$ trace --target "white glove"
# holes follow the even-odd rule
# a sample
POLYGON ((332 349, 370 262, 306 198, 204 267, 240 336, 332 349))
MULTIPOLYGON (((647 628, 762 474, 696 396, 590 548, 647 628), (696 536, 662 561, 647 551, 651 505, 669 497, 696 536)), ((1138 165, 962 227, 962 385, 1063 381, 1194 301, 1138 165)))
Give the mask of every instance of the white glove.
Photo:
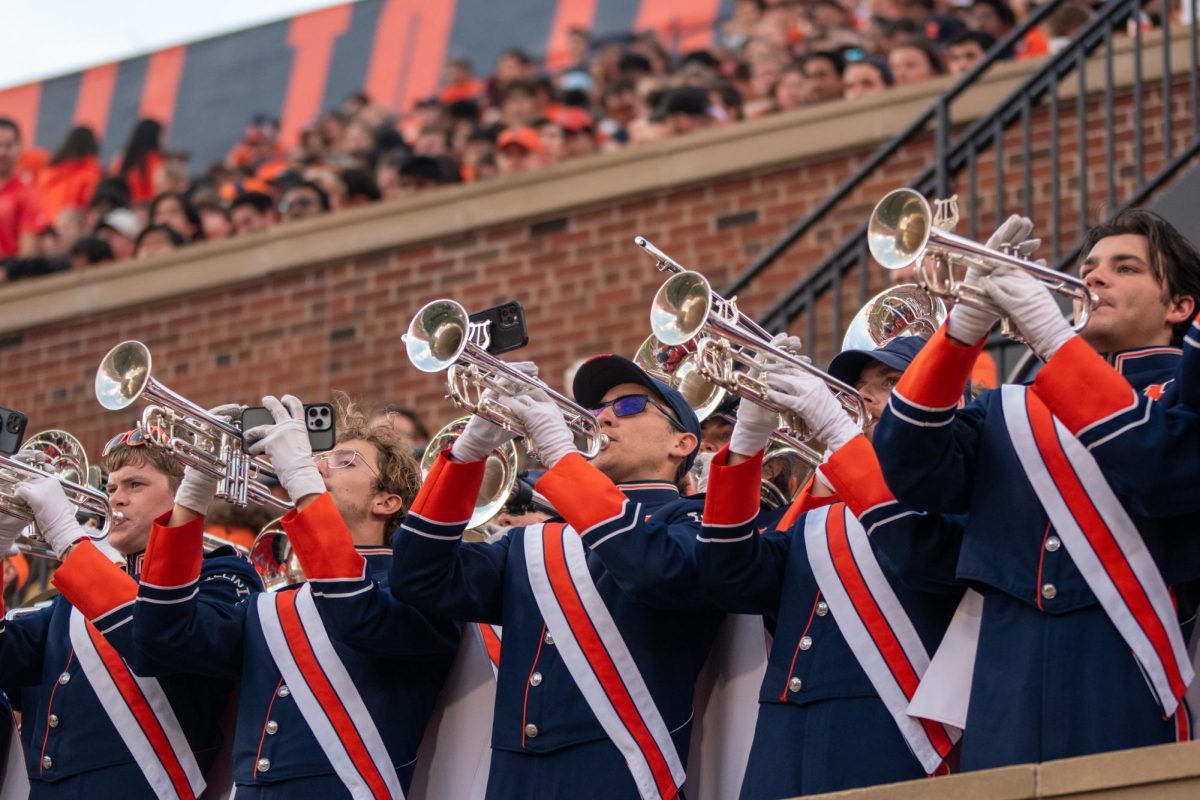
POLYGON ((26 520, 9 514, 0 512, 0 558, 12 550, 16 540, 28 524, 26 520))
POLYGON ((294 396, 284 395, 281 400, 271 396, 263 397, 263 405, 276 421, 274 425, 262 425, 242 432, 252 454, 268 456, 283 488, 294 501, 306 496, 324 493, 326 489, 323 478, 312 459, 312 452, 304 419, 303 403, 294 396))
POLYGON ((79 540, 88 537, 76 520, 76 509, 68 500, 59 481, 49 475, 24 481, 17 486, 16 493, 33 511, 40 534, 60 559, 64 557, 68 549, 79 540))
POLYGON ((539 388, 511 397, 503 397, 498 400, 521 420, 532 450, 547 469, 552 468, 564 456, 571 452, 576 452, 574 438, 561 412, 544 390, 539 388))
MULTIPOLYGON (((739 404, 736 421, 730 442, 730 452, 745 456, 750 456, 765 448, 772 434, 780 425, 779 414, 748 400, 739 404)), ((778 334, 771 339, 770 345, 796 355, 801 351, 802 343, 799 337, 782 334, 778 334)), ((760 379, 772 369, 759 367, 750 370, 750 377, 760 379)))
MULTIPOLYGON (((954 340, 967 345, 973 345, 985 336, 999 319, 995 313, 979 309, 959 302, 950 313, 947 324, 947 332, 954 340)), ((1035 251, 1040 244, 1040 239, 1027 239, 1034 226, 1030 219, 1012 214, 992 235, 986 242, 986 247, 995 250, 1011 250, 1020 257, 1027 257, 1035 251)), ((981 290, 981 280, 992 272, 996 266, 990 262, 969 265, 963 284, 981 290)))
MULTIPOLYGON (((202 516, 206 515, 217 490, 219 479, 186 466, 182 480, 175 496, 175 503, 202 516)), ((230 424, 239 416, 243 407, 239 404, 224 404, 208 410, 208 413, 230 424)))
POLYGON ((1052 357, 1062 345, 1072 338, 1074 333, 1048 288, 1025 271, 1015 267, 1001 267, 983 280, 983 288, 994 303, 1004 311, 1006 316, 1012 319, 1021 335, 1035 352, 1044 359, 1052 357))
MULTIPOLYGON (((451 458, 457 462, 464 463, 483 460, 495 449, 515 438, 515 434, 476 414, 470 420, 462 433, 454 442, 451 448, 451 458)), ((513 362, 508 365, 529 377, 537 377, 537 366, 532 362, 513 362)), ((481 402, 499 402, 499 395, 490 389, 482 393, 481 402)), ((505 379, 501 379, 512 394, 517 394, 524 390, 524 386, 505 379)))
POLYGON ((766 374, 765 379, 769 387, 768 396, 770 400, 801 418, 806 423, 816 439, 824 443, 830 451, 836 451, 862 433, 830 391, 824 381, 814 375, 796 370, 781 371, 766 374))

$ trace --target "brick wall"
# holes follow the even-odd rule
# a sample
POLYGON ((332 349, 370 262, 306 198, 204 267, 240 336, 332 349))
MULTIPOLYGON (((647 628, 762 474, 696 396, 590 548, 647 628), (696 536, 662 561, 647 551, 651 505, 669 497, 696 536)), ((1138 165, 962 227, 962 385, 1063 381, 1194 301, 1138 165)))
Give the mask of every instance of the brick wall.
MULTIPOLYGON (((255 405, 262 394, 292 392, 314 403, 340 388, 370 403, 392 401, 418 408, 432 429, 456 415, 445 400, 442 377, 420 374, 407 363, 401 337, 413 313, 430 298, 453 297, 472 310, 514 297, 526 306, 532 343, 520 357, 534 358, 554 386, 574 359, 598 352, 631 353, 648 332, 647 306, 663 278, 631 240, 641 233, 684 264, 704 272, 718 288, 845 178, 872 150, 864 147, 726 178, 478 230, 472 233, 291 271, 234 286, 0 336, 1 403, 28 412, 31 431, 58 426, 76 433, 93 452, 109 434, 130 425, 133 416, 100 412, 91 390, 95 368, 106 350, 123 339, 142 339, 155 355, 154 375, 171 388, 204 405, 235 400, 255 405)), ((752 313, 762 310, 866 218, 878 197, 912 177, 932 154, 931 142, 927 138, 904 150, 822 226, 770 269, 742 298, 742 307, 752 313)), ((1033 216, 1046 236, 1050 164, 1048 113, 1042 107, 1033 113, 1033 148, 1027 155, 1014 135, 1006 142, 1004 170, 1012 184, 1005 196, 1010 211, 1024 202, 1020 178, 1026 156, 1033 171, 1033 216)), ((1087 171, 1091 187, 1104 185, 1103 98, 1090 99, 1087 171)), ((1058 167, 1066 196, 1078 196, 1079 155, 1073 121, 1063 123, 1058 167)), ((1136 121, 1126 92, 1115 101, 1117 161, 1129 156, 1136 121)), ((1162 147, 1161 95, 1147 90, 1142 121, 1147 148, 1162 147)), ((1059 223, 1063 246, 1073 243, 1080 227, 1077 201, 1067 204, 1059 223)), ((842 293, 843 321, 857 308, 857 275, 842 293)), ((979 189, 985 193, 994 181, 995 166, 988 156, 979 162, 979 189)), ((815 309, 820 330, 830 327, 831 306, 827 299, 815 309)), ((832 351, 832 335, 813 345, 822 362, 832 351)), ((870 271, 872 290, 884 284, 883 270, 870 271)), ((1104 195, 1089 193, 1088 208, 1097 210, 1104 195)), ((985 228, 994 209, 982 208, 985 228)), ((1186 96, 1174 97, 1183 112, 1186 96)), ((1121 172, 1122 185, 1133 178, 1121 172)))

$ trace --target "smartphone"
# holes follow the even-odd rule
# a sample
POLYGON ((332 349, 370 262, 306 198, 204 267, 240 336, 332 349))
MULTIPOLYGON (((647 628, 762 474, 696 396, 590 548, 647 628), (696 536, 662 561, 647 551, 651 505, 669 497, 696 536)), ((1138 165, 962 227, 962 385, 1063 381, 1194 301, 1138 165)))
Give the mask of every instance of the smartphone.
MULTIPOLYGON (((336 441, 336 422, 334 406, 330 403, 304 404, 304 419, 312 452, 321 452, 333 449, 336 441)), ((241 419, 241 430, 245 431, 258 426, 275 424, 275 419, 265 407, 252 407, 243 409, 241 419)))
POLYGON ((26 415, 18 411, 0 407, 0 454, 7 455, 13 455, 18 451, 24 439, 24 435, 27 423, 26 415))
POLYGON ((512 300, 469 315, 472 323, 489 322, 488 330, 490 341, 487 351, 494 356, 527 346, 529 340, 523 307, 518 301, 512 300))

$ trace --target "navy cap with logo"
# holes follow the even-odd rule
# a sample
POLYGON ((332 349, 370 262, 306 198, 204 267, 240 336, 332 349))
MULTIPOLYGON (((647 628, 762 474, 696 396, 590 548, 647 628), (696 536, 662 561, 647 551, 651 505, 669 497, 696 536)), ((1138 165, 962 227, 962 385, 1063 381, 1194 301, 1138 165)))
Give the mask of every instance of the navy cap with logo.
POLYGON ((846 350, 834 357, 829 366, 829 374, 845 383, 853 386, 868 363, 875 362, 902 372, 910 365, 926 342, 924 338, 915 335, 907 336, 902 335, 892 339, 880 347, 873 350, 846 350))
POLYGON ((680 393, 666 384, 651 377, 631 360, 621 355, 599 355, 586 360, 577 370, 573 381, 572 392, 576 402, 587 408, 596 408, 610 389, 620 384, 631 383, 646 387, 667 406, 684 430, 696 436, 697 444, 686 460, 686 468, 691 469, 699 446, 700 424, 695 413, 680 393))

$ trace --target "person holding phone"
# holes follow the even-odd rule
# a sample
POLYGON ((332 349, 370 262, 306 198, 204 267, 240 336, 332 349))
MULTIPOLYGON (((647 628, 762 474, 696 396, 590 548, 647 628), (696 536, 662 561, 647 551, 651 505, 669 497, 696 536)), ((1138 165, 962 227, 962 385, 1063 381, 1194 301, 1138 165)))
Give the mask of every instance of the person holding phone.
POLYGON ((623 356, 605 355, 585 361, 574 377, 574 399, 594 412, 608 443, 590 463, 578 451, 560 409, 538 388, 494 398, 522 422, 528 442, 546 468, 535 488, 560 514, 549 521, 517 528, 489 543, 463 543, 462 537, 483 477, 486 457, 513 434, 476 415, 453 445, 439 456, 394 541, 391 589, 399 599, 457 620, 503 625, 504 636, 499 661, 487 798, 571 797, 575 799, 676 796, 684 780, 692 722, 694 684, 723 616, 700 591, 695 563, 701 501, 680 497, 678 488, 699 449, 699 422, 679 392, 652 378, 623 356))
MULTIPOLYGON (((145 580, 145 553, 153 522, 169 514, 184 471, 171 454, 148 444, 138 429, 115 435, 102 452, 113 516, 107 542, 123 560, 119 564, 85 535, 58 480, 50 476, 23 481, 16 491, 34 512, 39 532, 62 561, 51 581, 61 594, 46 608, 0 622, 0 688, 11 697, 21 697, 22 731, 32 798, 77 798, 103 796, 130 798, 197 797, 205 789, 205 774, 221 749, 220 720, 237 675, 199 675, 195 663, 167 664, 147 656, 133 636, 134 601, 145 580)), ((216 616, 229 615, 240 600, 262 587, 250 564, 227 546, 207 554, 195 553, 191 601, 216 616)), ((6 552, 26 522, 0 513, 0 552, 6 552)))
POLYGON ((282 485, 297 506, 281 520, 308 582, 247 598, 232 609, 217 610, 198 602, 194 594, 204 517, 216 489, 216 480, 188 469, 171 514, 156 521, 146 559, 147 583, 140 592, 134 615, 134 638, 154 660, 191 667, 213 677, 242 677, 233 752, 233 773, 238 798, 278 798, 399 797, 412 780, 416 750, 459 641, 460 627, 398 601, 388 592, 389 540, 419 487, 418 466, 404 445, 367 425, 366 417, 346 402, 339 411, 340 427, 334 449, 313 457, 304 408, 296 397, 263 398, 274 421, 243 432, 252 452, 269 456, 282 485))

